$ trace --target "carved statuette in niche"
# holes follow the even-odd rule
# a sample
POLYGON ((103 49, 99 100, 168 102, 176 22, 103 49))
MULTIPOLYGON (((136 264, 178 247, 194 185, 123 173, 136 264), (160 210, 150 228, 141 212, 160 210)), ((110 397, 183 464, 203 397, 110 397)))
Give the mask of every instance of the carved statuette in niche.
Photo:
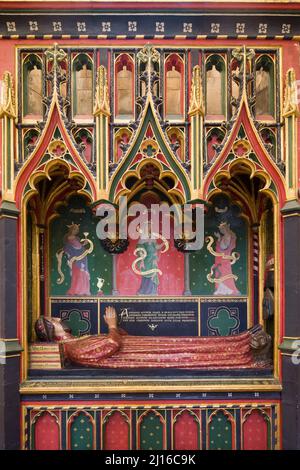
POLYGON ((92 115, 93 101, 93 77, 92 70, 88 69, 85 63, 80 71, 76 71, 76 114, 79 115, 88 116, 92 115))
POLYGON ((262 66, 256 73, 256 115, 266 115, 270 114, 270 75, 268 71, 264 70, 262 66))
POLYGON ((211 69, 207 71, 206 77, 207 81, 207 114, 212 115, 223 115, 222 102, 222 74, 217 69, 214 64, 211 69))
POLYGON ((130 117, 133 113, 133 73, 127 67, 127 65, 123 65, 123 67, 117 74, 117 115, 125 117, 126 116, 130 117))
POLYGON ((166 116, 176 116, 181 115, 181 73, 176 70, 175 66, 172 66, 172 69, 167 72, 167 82, 166 105, 166 116))
POLYGON ((35 64, 32 69, 28 71, 27 80, 27 115, 39 116, 41 117, 43 113, 42 94, 42 70, 38 69, 35 64))

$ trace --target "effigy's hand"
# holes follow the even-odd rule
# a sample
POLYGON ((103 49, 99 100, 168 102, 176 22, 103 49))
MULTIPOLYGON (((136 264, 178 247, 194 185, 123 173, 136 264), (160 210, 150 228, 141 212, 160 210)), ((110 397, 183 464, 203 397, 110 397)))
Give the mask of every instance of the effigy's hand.
POLYGON ((109 307, 106 307, 105 312, 104 319, 109 329, 113 328, 117 328, 117 316, 115 308, 111 306, 107 306, 109 307))

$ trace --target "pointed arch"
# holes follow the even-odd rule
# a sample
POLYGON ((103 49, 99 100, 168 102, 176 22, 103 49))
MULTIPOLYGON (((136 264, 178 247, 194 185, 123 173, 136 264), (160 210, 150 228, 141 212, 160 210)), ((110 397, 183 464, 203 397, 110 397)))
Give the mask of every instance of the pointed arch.
POLYGON ((217 173, 224 169, 229 160, 228 156, 235 161, 240 162, 238 152, 233 148, 235 143, 239 140, 238 133, 242 126, 245 135, 242 144, 246 142, 249 147, 246 151, 246 156, 249 161, 249 167, 253 162, 257 169, 262 171, 269 175, 270 178, 277 189, 280 206, 284 204, 286 197, 285 185, 283 176, 280 172, 275 163, 269 155, 255 127, 251 118, 245 95, 243 96, 238 116, 231 132, 219 156, 213 164, 206 176, 203 187, 203 196, 206 197, 212 188, 211 184, 217 173))
POLYGON ((80 121, 92 118, 93 108, 93 59, 86 53, 78 53, 72 60, 72 94, 73 98, 72 102, 74 119, 80 121))
POLYGON ((65 201, 71 195, 78 194, 83 196, 87 201, 91 202, 93 198, 91 192, 87 190, 85 177, 75 166, 60 158, 52 158, 29 176, 20 201, 21 214, 20 223, 18 227, 18 250, 19 264, 18 279, 20 291, 19 296, 19 305, 20 330, 22 337, 22 343, 25 353, 22 357, 22 377, 26 376, 27 366, 27 353, 29 345, 29 338, 35 339, 34 324, 41 313, 48 314, 48 306, 49 284, 40 279, 40 270, 49 268, 49 253, 47 249, 49 237, 49 221, 55 217, 55 211, 57 202, 65 201), (33 247, 30 249, 31 243, 27 240, 28 231, 33 228, 33 247), (41 249, 43 253, 42 262, 37 262, 34 255, 41 249), (29 212, 34 213, 34 221, 29 222, 28 217, 29 212), (32 265, 33 273, 31 278, 26 274, 32 265), (32 310, 27 308, 32 302, 32 310), (43 282, 43 288, 40 287, 43 282))
POLYGON ((129 417, 124 411, 120 410, 112 410, 105 415, 103 422, 103 450, 129 450, 131 446, 130 445, 130 424, 129 417))
POLYGON ((183 409, 178 412, 174 418, 173 423, 173 450, 199 450, 200 436, 200 421, 198 416, 191 410, 187 409, 183 409))
POLYGON ((149 125, 151 126, 158 145, 160 148, 165 164, 170 170, 174 171, 178 178, 181 186, 185 201, 189 200, 191 192, 189 179, 185 171, 171 149, 167 139, 161 127, 154 108, 151 98, 148 97, 140 124, 128 150, 120 162, 111 180, 109 190, 109 200, 114 202, 116 198, 118 184, 120 180, 132 164, 140 148, 144 138, 146 136, 149 125))
POLYGON ((276 102, 275 101, 276 98, 275 93, 276 86, 275 81, 275 66, 274 59, 270 55, 266 54, 262 54, 258 56, 255 62, 255 94, 256 96, 255 111, 257 119, 262 119, 273 120, 275 117, 276 102))
POLYGON ((32 443, 32 447, 36 450, 59 450, 60 448, 61 433, 60 426, 60 417, 55 413, 48 410, 44 410, 37 413, 34 417, 31 424, 33 430, 32 443))
POLYGON ((23 69, 22 98, 22 102, 23 118, 26 120, 33 121, 42 119, 44 107, 43 104, 43 61, 39 54, 29 53, 25 58, 22 65, 23 69))
POLYGON ((276 172, 278 186, 271 172, 273 167, 269 165, 270 173, 265 169, 259 159, 251 159, 251 150, 247 151, 243 156, 226 160, 220 170, 214 173, 206 196, 209 201, 217 194, 229 195, 233 201, 242 207, 244 215, 248 218, 249 236, 248 261, 253 268, 251 275, 252 279, 249 292, 250 311, 252 316, 252 322, 262 324, 267 332, 273 339, 272 353, 275 373, 279 373, 280 368, 279 355, 277 347, 282 330, 281 311, 283 300, 283 292, 280 288, 284 263, 282 246, 283 240, 283 233, 280 221, 281 217, 280 208, 285 200, 285 188, 276 172), (264 315, 265 274, 267 267, 267 260, 264 247, 266 242, 265 230, 263 223, 263 215, 266 210, 271 210, 270 236, 273 241, 269 254, 273 261, 275 273, 272 290, 274 298, 274 307, 270 316, 266 319, 264 315))
MULTIPOLYGON (((14 187, 16 204, 19 209, 21 208, 21 204, 24 193, 24 190, 31 175, 38 170, 40 165, 47 162, 44 160, 50 160, 54 157, 49 154, 49 147, 52 141, 55 140, 55 136, 58 130, 61 137, 61 141, 70 157, 69 164, 83 174, 86 181, 85 187, 91 194, 93 198, 96 198, 96 190, 94 178, 84 161, 77 151, 71 137, 65 127, 60 109, 57 103, 56 92, 54 92, 54 97, 50 107, 46 124, 37 142, 36 146, 31 155, 24 164, 16 178, 14 187)), ((64 161, 62 157, 60 161, 64 161)))
POLYGON ((70 416, 67 423, 68 435, 67 443, 68 449, 73 450, 91 450, 96 448, 95 435, 96 432, 95 421, 91 414, 84 410, 78 410, 70 416))
POLYGON ((128 196, 129 201, 136 196, 137 193, 143 189, 147 190, 147 172, 150 172, 155 181, 153 186, 161 192, 170 203, 175 203, 184 204, 184 198, 182 193, 178 188, 179 181, 177 176, 169 170, 164 167, 160 161, 152 158, 146 158, 138 162, 135 168, 125 173, 122 178, 120 184, 122 187, 116 195, 115 203, 118 203, 120 196, 128 196))
POLYGON ((242 418, 242 424, 243 450, 266 450, 270 449, 270 431, 271 427, 270 418, 264 410, 260 409, 251 409, 244 414, 242 418))
POLYGON ((226 115, 226 68, 225 59, 222 54, 209 54, 206 58, 205 64, 206 92, 206 114, 216 120, 222 120, 226 115))
POLYGON ((165 61, 165 115, 166 119, 177 120, 183 119, 184 115, 184 109, 185 105, 184 100, 184 61, 180 55, 176 53, 171 53, 173 54, 169 54, 165 61))
POLYGON ((115 62, 115 116, 117 120, 126 121, 134 118, 134 97, 135 93, 134 70, 134 61, 132 55, 125 53, 121 53, 117 58, 115 62))
POLYGON ((225 409, 217 409, 210 414, 208 421, 207 448, 213 450, 233 450, 236 448, 235 435, 235 421, 233 415, 225 409))
POLYGON ((142 413, 139 418, 137 423, 138 439, 138 449, 143 450, 162 450, 166 448, 166 422, 161 413, 153 409, 151 409, 142 413))

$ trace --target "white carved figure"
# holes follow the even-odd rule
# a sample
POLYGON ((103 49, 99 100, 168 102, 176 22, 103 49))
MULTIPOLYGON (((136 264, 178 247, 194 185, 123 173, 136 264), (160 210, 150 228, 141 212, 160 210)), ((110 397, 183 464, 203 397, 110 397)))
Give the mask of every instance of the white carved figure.
POLYGON ((33 69, 28 72, 27 81, 27 114, 37 116, 42 116, 43 111, 42 98, 42 70, 38 69, 36 65, 34 65, 33 69))
POLYGON ((211 70, 207 70, 207 114, 212 115, 223 115, 222 102, 222 78, 221 73, 217 70, 215 65, 213 65, 211 70))

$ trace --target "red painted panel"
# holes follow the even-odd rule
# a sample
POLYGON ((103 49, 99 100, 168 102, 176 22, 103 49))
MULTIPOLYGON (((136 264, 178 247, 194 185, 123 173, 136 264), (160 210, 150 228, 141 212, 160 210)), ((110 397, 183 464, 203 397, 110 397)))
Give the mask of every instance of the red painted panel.
POLYGON ((268 450, 268 425, 264 417, 258 410, 254 410, 247 418, 243 426, 243 450, 268 450))
MULTIPOLYGON (((158 295, 182 295, 184 290, 184 255, 176 250, 174 246, 173 240, 171 240, 169 250, 166 252, 158 255, 158 267, 162 273, 159 277, 158 295)), ((128 249, 122 254, 118 255, 117 260, 117 287, 120 295, 136 295, 140 287, 142 276, 135 274, 132 268, 132 263, 138 258, 133 254, 136 248, 137 242, 136 240, 131 240, 128 249)), ((160 239, 157 244, 161 243, 160 239)))
POLYGON ((199 450, 199 425, 196 420, 196 417, 191 414, 187 411, 184 411, 177 419, 174 425, 174 450, 199 450))
POLYGON ((35 423, 34 429, 35 447, 36 450, 60 450, 59 437, 59 426, 55 417, 49 413, 45 412, 38 417, 35 423))
POLYGON ((110 415, 105 424, 104 429, 104 450, 129 450, 129 427, 128 423, 126 419, 120 412, 117 411, 110 415))

